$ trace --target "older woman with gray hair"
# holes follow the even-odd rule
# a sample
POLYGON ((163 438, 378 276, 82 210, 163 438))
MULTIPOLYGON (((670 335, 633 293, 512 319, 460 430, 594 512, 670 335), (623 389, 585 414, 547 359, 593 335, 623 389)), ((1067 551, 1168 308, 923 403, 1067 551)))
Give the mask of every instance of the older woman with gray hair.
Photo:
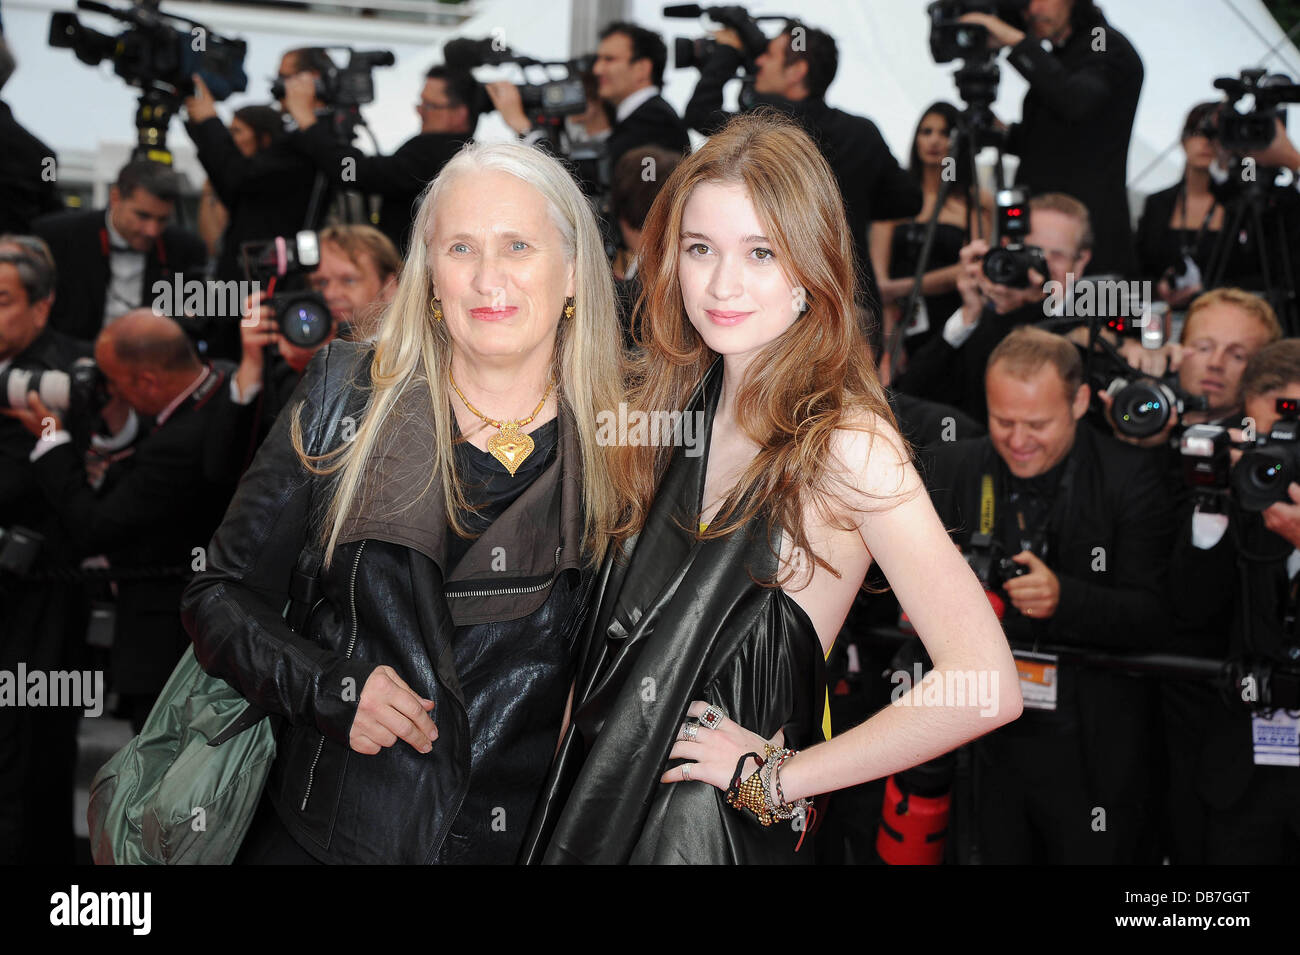
POLYGON ((422 198, 401 280, 375 342, 331 342, 309 365, 291 413, 282 414, 244 479, 182 604, 199 662, 279 720, 277 759, 238 862, 513 862, 558 741, 572 684, 574 640, 592 573, 606 549, 616 507, 613 486, 596 434, 597 409, 613 407, 621 397, 614 292, 594 218, 576 185, 557 160, 517 144, 471 144, 447 164, 422 198), (291 595, 309 608, 297 633, 281 615, 291 595), (298 554, 315 548, 322 554, 315 591, 298 554))

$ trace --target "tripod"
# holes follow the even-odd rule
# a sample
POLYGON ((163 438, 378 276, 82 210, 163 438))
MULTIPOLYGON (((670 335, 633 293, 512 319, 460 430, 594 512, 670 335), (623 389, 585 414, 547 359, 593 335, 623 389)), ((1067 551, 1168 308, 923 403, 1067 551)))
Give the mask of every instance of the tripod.
POLYGON ((934 206, 927 221, 913 276, 913 282, 898 323, 885 347, 891 371, 897 368, 903 351, 907 328, 915 319, 921 298, 923 278, 927 271, 940 215, 958 178, 965 178, 968 226, 973 215, 975 223, 974 236, 983 238, 980 192, 975 161, 976 154, 987 144, 997 148, 997 159, 994 167, 995 189, 1001 191, 1005 186, 1001 149, 1002 136, 990 106, 995 98, 999 79, 999 68, 991 58, 962 64, 954 76, 960 97, 965 105, 958 123, 950 132, 948 156, 945 165, 954 169, 966 158, 964 177, 942 177, 934 206))
POLYGON ((1207 269, 1207 289, 1222 287, 1236 237, 1243 234, 1254 240, 1265 296, 1274 308, 1287 336, 1300 335, 1300 314, 1297 310, 1296 288, 1291 251, 1286 232, 1286 210, 1280 206, 1269 176, 1265 175, 1262 180, 1245 181, 1221 232, 1210 257, 1207 269))

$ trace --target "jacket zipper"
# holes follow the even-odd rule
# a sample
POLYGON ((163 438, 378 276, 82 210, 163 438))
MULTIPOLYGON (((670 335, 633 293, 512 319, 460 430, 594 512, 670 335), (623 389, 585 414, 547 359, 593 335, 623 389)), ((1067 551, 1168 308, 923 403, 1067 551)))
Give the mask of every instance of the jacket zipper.
POLYGON ((534 593, 551 586, 554 582, 562 549, 562 545, 556 547, 555 556, 555 562, 556 568, 549 579, 539 584, 525 587, 501 588, 463 592, 447 592, 446 597, 451 598, 480 597, 488 597, 512 594, 523 594, 534 593))
MULTIPOLYGON (((362 540, 355 557, 351 573, 349 590, 352 625, 352 631, 345 655, 345 659, 350 659, 357 639, 358 627, 355 594, 355 584, 360 560, 366 541, 362 540)), ((314 772, 323 750, 324 736, 322 735, 309 770, 308 781, 300 807, 300 811, 305 811, 314 781, 314 772)))
MULTIPOLYGON (((508 588, 452 594, 447 594, 448 597, 490 596, 512 593, 530 593, 535 592, 553 584, 558 572, 558 565, 563 545, 558 545, 555 552, 555 568, 549 581, 539 585, 516 588, 508 588)), ((455 808, 447 817, 442 829, 425 858, 425 863, 429 864, 435 859, 459 813, 467 793, 467 787, 463 787, 457 799, 455 808)))

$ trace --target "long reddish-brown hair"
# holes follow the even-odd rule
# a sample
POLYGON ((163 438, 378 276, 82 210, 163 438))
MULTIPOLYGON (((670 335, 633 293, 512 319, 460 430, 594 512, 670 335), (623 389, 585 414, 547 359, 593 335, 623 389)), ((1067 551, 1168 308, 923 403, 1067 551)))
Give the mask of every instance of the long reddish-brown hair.
MULTIPOLYGON (((678 274, 683 209, 695 187, 703 182, 743 184, 787 277, 802 291, 808 310, 750 361, 735 401, 737 423, 760 449, 704 533, 691 528, 705 540, 730 535, 760 512, 768 515, 816 565, 839 574, 811 548, 804 525, 805 506, 811 503, 829 524, 847 529, 857 524, 846 502, 846 486, 832 466, 832 440, 837 429, 867 430, 876 422, 897 429, 856 311, 854 253, 841 194, 828 164, 809 136, 792 122, 770 111, 739 115, 679 164, 657 197, 645 222, 639 269, 644 287, 636 305, 639 353, 630 366, 629 410, 682 411, 717 355, 706 345, 686 315, 678 274)), ((612 466, 614 482, 624 508, 614 539, 622 541, 641 530, 673 449, 667 446, 622 444, 614 450, 612 466)))

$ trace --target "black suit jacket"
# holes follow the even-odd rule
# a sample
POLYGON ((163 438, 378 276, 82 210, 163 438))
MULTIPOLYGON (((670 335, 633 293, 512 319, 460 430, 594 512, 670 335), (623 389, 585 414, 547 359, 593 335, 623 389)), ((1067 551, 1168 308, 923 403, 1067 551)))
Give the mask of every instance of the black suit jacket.
MULTIPOLYGON (((1172 556, 1169 584, 1178 651, 1223 659, 1286 660, 1299 650, 1294 633, 1285 632, 1282 625, 1287 608, 1289 582, 1285 565, 1292 549, 1290 543, 1264 526, 1261 515, 1230 507, 1231 525, 1213 548, 1199 549, 1191 544, 1192 506, 1185 505, 1172 556)), ((1194 770, 1197 790, 1210 806, 1220 810, 1232 809, 1246 790, 1254 774, 1251 708, 1234 695, 1229 703, 1218 689, 1202 684, 1172 685, 1169 689, 1196 707, 1186 717, 1199 728, 1201 744, 1194 770)))
POLYGON ((607 141, 607 148, 612 169, 625 153, 634 148, 653 145, 684 154, 690 152, 690 142, 687 126, 670 104, 658 94, 648 99, 634 110, 622 121, 615 123, 607 141))
POLYGON ((56 153, 15 120, 8 105, 0 101, 0 179, 0 233, 28 234, 33 219, 62 209, 53 172, 56 167, 47 165, 46 160, 57 160, 56 153))
MULTIPOLYGON (((1048 565, 1060 580, 1059 606, 1047 621, 1026 619, 1009 604, 1003 626, 1014 646, 1040 643, 1111 651, 1164 649, 1169 642, 1164 588, 1173 531, 1173 514, 1165 499, 1159 466, 1142 450, 1125 445, 1080 424, 1066 467, 1072 474, 1054 509, 1048 565)), ((1061 667, 1061 680, 1074 677, 1085 773, 1096 799, 1128 802, 1149 794, 1158 743, 1157 696, 1152 682, 1101 668, 1061 667)), ((988 437, 934 447, 922 459, 936 510, 963 548, 979 526, 982 476, 993 476, 997 503, 1005 500, 1006 470, 988 437)))
POLYGON ((415 203, 420 193, 442 168, 469 140, 468 136, 432 133, 422 133, 407 141, 392 156, 371 156, 338 141, 328 123, 318 122, 308 129, 292 134, 289 142, 321 172, 343 187, 382 197, 378 227, 390 238, 403 256, 407 250, 415 203), (340 179, 346 160, 352 160, 351 176, 340 179))
MULTIPOLYGON (((32 227, 33 233, 44 239, 51 249, 57 268, 56 296, 49 317, 50 324, 56 329, 75 338, 93 342, 103 326, 103 314, 110 275, 108 240, 104 208, 64 212, 39 219, 32 227)), ((149 307, 154 299, 154 283, 160 280, 173 282, 173 273, 182 273, 182 281, 203 279, 207 253, 202 241, 195 235, 175 226, 168 226, 147 252, 140 301, 141 307, 149 307)))
MULTIPOLYGON (((99 490, 89 487, 79 454, 69 443, 51 448, 33 464, 49 505, 58 513, 79 555, 105 554, 114 568, 195 568, 195 548, 206 548, 233 494, 250 408, 234 405, 230 397, 231 363, 215 362, 207 379, 159 426, 147 417, 131 454, 111 465, 99 490)), ((112 662, 114 688, 123 693, 153 694, 160 690, 189 641, 180 621, 180 598, 189 576, 174 575, 119 581, 117 621, 112 662)))
POLYGON ((1008 60, 1031 84, 1023 104, 1021 121, 1010 128, 1005 148, 1021 157, 1015 181, 1035 193, 1062 191, 1082 201, 1090 211, 1095 240, 1088 272, 1135 274, 1137 268, 1126 188, 1128 155, 1131 133, 1144 75, 1143 63, 1133 46, 1099 14, 1087 28, 1076 28, 1063 46, 1047 53, 1032 34, 1009 51, 1008 60), (1093 32, 1097 27, 1104 31, 1094 40, 1093 32))
POLYGON ((974 418, 983 426, 987 421, 987 403, 984 380, 988 359, 998 344, 1016 327, 1042 320, 1044 316, 1041 302, 1004 314, 998 314, 990 305, 985 307, 977 325, 960 347, 954 348, 942 335, 943 325, 950 316, 938 316, 938 334, 933 335, 909 360, 907 370, 899 377, 896 386, 899 391, 933 401, 954 405, 974 418))
MULTIPOLYGON (((84 590, 80 582, 21 580, 0 570, 0 669, 11 669, 20 659, 33 669, 62 669, 85 640, 84 590)), ((33 435, 15 419, 0 415, 0 528, 24 527, 41 535, 43 539, 33 570, 37 572, 75 567, 78 561, 57 514, 46 502, 38 471, 29 458, 34 442, 33 435)), ((24 351, 14 357, 10 367, 18 369, 68 371, 77 359, 90 355, 90 346, 47 327, 24 351)), ((73 431, 75 447, 84 448, 85 432, 79 427, 73 431)))

